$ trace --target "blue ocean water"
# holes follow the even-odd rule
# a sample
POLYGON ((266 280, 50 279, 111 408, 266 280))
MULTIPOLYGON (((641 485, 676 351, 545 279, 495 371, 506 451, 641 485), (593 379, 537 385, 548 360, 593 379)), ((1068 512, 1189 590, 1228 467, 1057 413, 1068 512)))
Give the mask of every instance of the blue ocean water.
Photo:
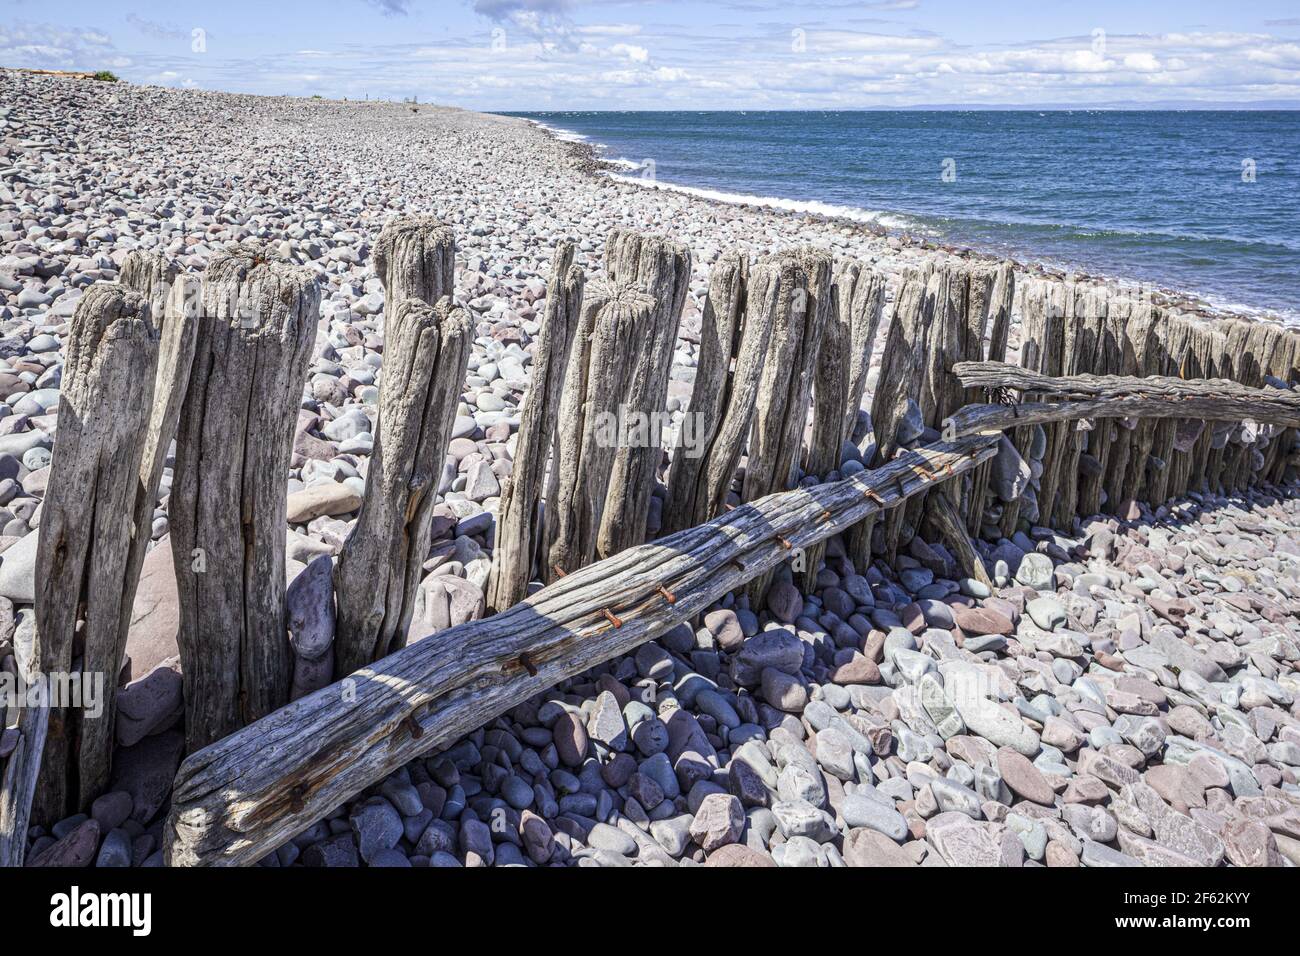
POLYGON ((1300 323, 1300 111, 966 111, 778 112, 564 112, 518 114, 594 143, 606 159, 620 161, 630 178, 641 178, 649 160, 657 183, 879 221, 894 229, 999 254, 1197 293, 1216 305, 1278 315, 1300 323))

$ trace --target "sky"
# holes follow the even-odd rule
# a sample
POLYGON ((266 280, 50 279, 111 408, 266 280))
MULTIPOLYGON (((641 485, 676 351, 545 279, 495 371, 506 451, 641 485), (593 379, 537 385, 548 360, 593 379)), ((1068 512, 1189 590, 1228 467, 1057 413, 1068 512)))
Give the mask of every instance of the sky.
POLYGON ((845 109, 920 106, 1131 106, 1260 105, 1300 107, 1300 7, 1292 0, 1225 3, 1220 0, 1115 0, 1012 2, 1008 0, 717 0, 281 0, 149 3, 112 1, 2 0, 0 14, 0 66, 111 71, 130 82, 254 93, 418 100, 488 110, 705 109, 845 109))

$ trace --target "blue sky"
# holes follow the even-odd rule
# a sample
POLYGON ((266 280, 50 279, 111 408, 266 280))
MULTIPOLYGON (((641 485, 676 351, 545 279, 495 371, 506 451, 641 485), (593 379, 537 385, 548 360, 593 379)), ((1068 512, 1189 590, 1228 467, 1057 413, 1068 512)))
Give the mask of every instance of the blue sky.
POLYGON ((176 2, 5 0, 0 20, 0 65, 61 69, 110 69, 132 82, 273 94, 402 98, 495 110, 847 108, 981 104, 1011 106, 1263 103, 1300 105, 1300 9, 1293 0, 1234 3, 1168 0, 1070 2, 991 0, 879 0, 875 2, 768 0, 365 0, 176 2))

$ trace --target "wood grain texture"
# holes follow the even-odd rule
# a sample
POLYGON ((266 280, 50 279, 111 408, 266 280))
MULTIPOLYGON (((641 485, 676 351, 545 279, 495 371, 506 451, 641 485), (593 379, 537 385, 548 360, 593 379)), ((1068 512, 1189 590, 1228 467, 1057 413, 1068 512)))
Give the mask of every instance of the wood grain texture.
MULTIPOLYGON (((47 739, 51 712, 49 707, 23 707, 16 728, 20 738, 4 764, 0 784, 0 867, 21 867, 24 861, 32 809, 47 739)), ((17 674, 30 686, 43 679, 35 656, 37 651, 34 640, 15 639, 14 654, 17 674)))
MULTIPOLYGON (((921 346, 933 316, 934 301, 927 291, 934 272, 929 270, 906 279, 897 294, 882 356, 879 378, 873 398, 871 417, 875 440, 875 467, 887 463, 898 448, 897 438, 899 425, 907 411, 908 403, 919 398, 922 365, 921 346)), ((859 526, 852 529, 846 541, 847 555, 857 568, 865 569, 872 561, 872 540, 876 518, 873 513, 859 526)))
POLYGON ((724 415, 706 457, 690 526, 699 525, 721 513, 750 434, 768 350, 779 306, 780 286, 780 270, 769 264, 758 264, 750 271, 746 282, 743 324, 737 349, 734 370, 729 379, 724 415))
MULTIPOLYGON (((395 316, 397 305, 411 298, 432 306, 454 293, 455 239, 453 231, 433 215, 395 217, 386 223, 379 236, 373 251, 374 269, 384 286, 388 318, 395 316)), ((390 338, 395 330, 386 323, 385 332, 390 338)))
POLYGON ((181 412, 169 513, 180 610, 179 644, 184 682, 187 748, 195 750, 284 705, 289 699, 291 660, 284 615, 286 491, 294 424, 318 321, 320 292, 313 271, 268 259, 260 247, 234 243, 212 256, 204 278, 191 380, 181 412))
MULTIPOLYGON (((989 304, 984 339, 979 348, 967 351, 967 360, 1005 361, 1015 289, 1015 273, 1011 263, 1003 262, 994 270, 992 287, 988 294, 989 304)), ((979 536, 982 531, 989 492, 990 466, 981 466, 970 473, 967 500, 966 525, 970 536, 979 536)), ((967 392, 967 402, 979 401, 981 397, 973 392, 967 392)))
POLYGON ((339 556, 335 574, 337 620, 334 647, 336 673, 349 673, 404 646, 430 544, 432 518, 438 487, 473 343, 473 322, 465 310, 453 307, 448 297, 433 306, 412 298, 397 304, 386 340, 386 359, 380 387, 377 435, 369 466, 361 510, 339 556))
POLYGON ((644 347, 645 333, 652 321, 657 301, 632 285, 614 285, 600 279, 587 285, 579 321, 580 338, 573 348, 565 379, 556 444, 559 481, 553 504, 548 501, 546 527, 547 541, 546 579, 573 572, 592 561, 611 483, 611 475, 621 436, 607 424, 618 419, 619 407, 627 402, 635 356, 644 347))
POLYGON ((699 443, 700 454, 691 454, 685 443, 686 428, 682 429, 673 452, 662 522, 662 534, 670 534, 697 524, 697 498, 707 492, 701 481, 728 409, 732 380, 732 363, 741 342, 745 321, 745 289, 749 269, 747 257, 733 250, 721 256, 711 267, 707 297, 702 311, 698 357, 688 414, 693 422, 694 436, 699 443))
POLYGON ((158 357, 153 389, 153 400, 141 456, 140 471, 133 508, 133 534, 124 581, 124 592, 119 629, 123 646, 130 627, 136 593, 143 563, 151 542, 153 518, 166 459, 176 432, 189 381, 196 344, 201 283, 196 275, 181 275, 175 263, 160 255, 132 252, 125 261, 119 277, 122 284, 145 296, 159 327, 158 357))
MULTIPOLYGON (((766 258, 763 263, 777 268, 779 276, 778 308, 759 385, 741 498, 747 502, 792 487, 796 482, 821 343, 833 311, 832 275, 833 261, 827 252, 813 247, 805 247, 766 258)), ((760 606, 765 596, 770 578, 766 574, 752 579, 747 588, 752 606, 760 606)))
POLYGON ((575 244, 566 240, 557 246, 549 281, 542 324, 537 340, 528 392, 521 413, 512 470, 503 490, 493 553, 493 565, 486 595, 486 607, 491 614, 505 609, 525 598, 539 533, 539 509, 555 427, 558 421, 562 387, 581 308, 585 279, 582 270, 573 264, 575 244))
POLYGON ((79 672, 82 681, 102 681, 105 699, 102 714, 95 718, 77 708, 52 708, 34 815, 44 825, 85 809, 107 786, 114 735, 115 691, 124 657, 126 630, 121 626, 134 524, 134 509, 158 355, 158 336, 146 298, 118 284, 94 284, 80 299, 69 329, 59 411, 59 427, 42 512, 35 568, 37 651, 41 674, 51 677, 79 672))
MULTIPOLYGON (((652 299, 654 306, 643 334, 645 342, 631 354, 631 370, 624 403, 629 412, 651 415, 664 412, 677 335, 691 277, 691 253, 687 246, 664 238, 616 228, 607 239, 605 262, 607 274, 614 282, 634 287, 652 299)), ((616 450, 597 536, 597 553, 604 558, 645 541, 649 503, 663 456, 660 431, 652 423, 647 441, 624 444, 616 450)))

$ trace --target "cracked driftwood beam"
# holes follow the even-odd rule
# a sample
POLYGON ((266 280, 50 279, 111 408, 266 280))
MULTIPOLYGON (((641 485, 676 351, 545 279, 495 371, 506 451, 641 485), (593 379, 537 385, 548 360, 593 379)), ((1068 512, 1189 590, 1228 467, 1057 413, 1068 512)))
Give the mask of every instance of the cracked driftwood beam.
POLYGON ((966 406, 949 418, 944 426, 952 429, 945 434, 963 436, 987 430, 1000 430, 1023 425, 1048 424, 1095 418, 1127 418, 1149 420, 1192 417, 1210 421, 1237 422, 1247 420, 1286 427, 1300 427, 1300 408, 1294 403, 1280 403, 1264 397, 1248 398, 1238 396, 1214 398, 1189 395, 1183 398, 1172 396, 1125 395, 1121 396, 1010 405, 966 406))
MULTIPOLYGON (((1011 388, 1021 391, 1068 397, 1115 399, 1132 397, 1167 398, 1183 400, 1187 397, 1212 400, 1235 399, 1260 402, 1276 410, 1291 409, 1300 414, 1300 391, 1249 387, 1233 381, 1218 379, 1187 380, 1169 377, 1146 377, 1081 375, 1064 377, 1045 375, 1006 363, 988 362, 963 362, 954 366, 954 371, 966 386, 988 388, 1011 388)), ((1235 416, 1229 416, 1218 420, 1237 420, 1235 416)), ((1189 413, 1189 419, 1201 416, 1189 413)))
POLYGON ((61 397, 60 425, 43 506, 35 569, 38 670, 47 676, 80 673, 84 681, 102 680, 105 693, 103 712, 95 718, 74 707, 52 709, 33 816, 44 825, 89 808, 90 802, 107 787, 114 739, 115 693, 125 653, 126 629, 122 627, 123 603, 129 602, 126 580, 134 527, 134 509, 158 357, 158 333, 145 297, 120 285, 104 283, 92 286, 81 299, 71 322, 61 397))
POLYGON ((495 617, 460 625, 411 645, 329 687, 317 691, 189 757, 179 769, 162 843, 168 865, 249 865, 398 767, 488 722, 519 702, 595 665, 629 651, 702 612, 712 602, 789 558, 784 543, 803 548, 834 535, 869 514, 968 470, 993 455, 997 440, 982 434, 909 452, 883 467, 831 483, 775 494, 738 508, 702 526, 637 547, 573 572, 495 617))

